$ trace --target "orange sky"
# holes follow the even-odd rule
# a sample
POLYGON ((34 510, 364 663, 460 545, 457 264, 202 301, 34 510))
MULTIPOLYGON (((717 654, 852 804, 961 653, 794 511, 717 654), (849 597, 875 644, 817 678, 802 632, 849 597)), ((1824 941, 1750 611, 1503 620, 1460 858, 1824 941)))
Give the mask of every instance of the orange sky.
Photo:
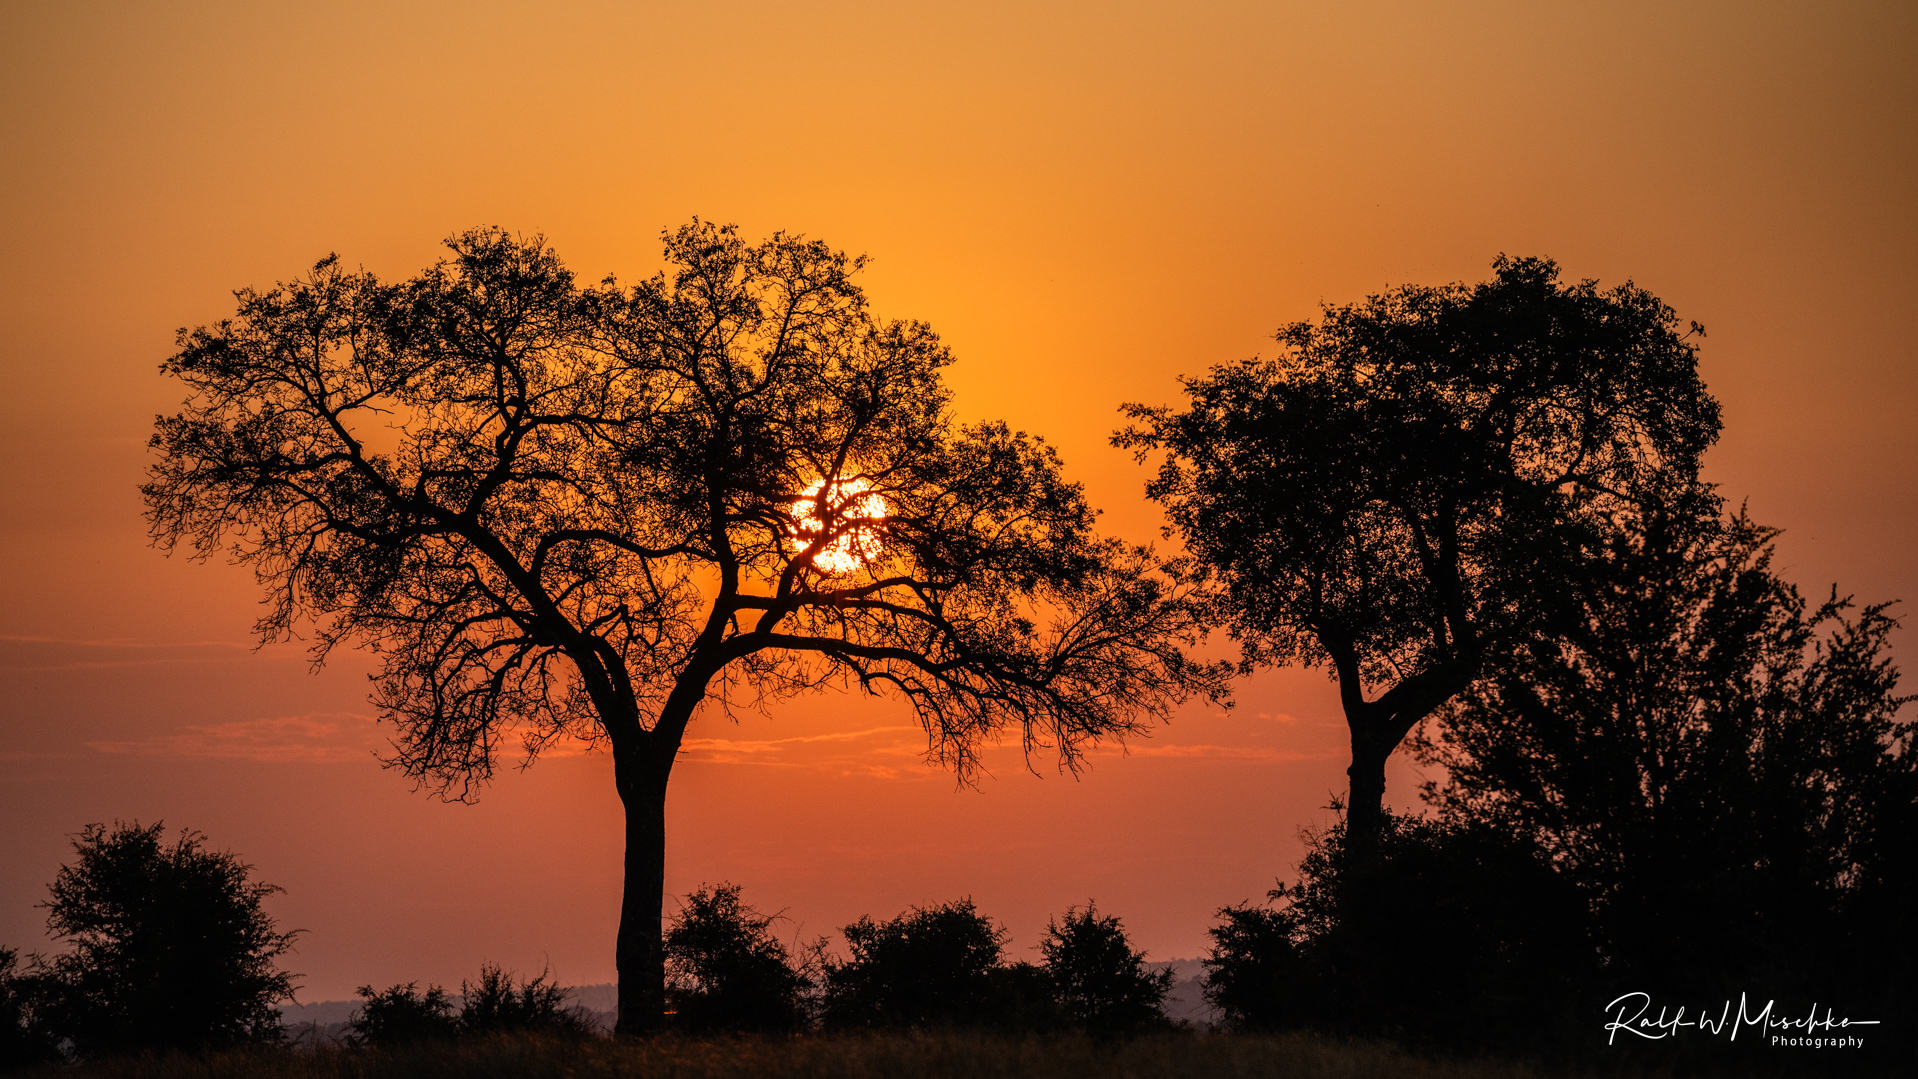
MULTIPOLYGON (((1707 471, 1761 520, 1785 527, 1782 564, 1805 589, 1918 601, 1918 350, 1910 333, 1918 287, 1918 13, 1909 4, 971 4, 913 13, 896 4, 72 4, 0 7, 6 169, 0 175, 0 356, 7 416, 0 443, 0 944, 42 948, 40 899, 80 825, 119 818, 193 825, 288 889, 271 909, 306 934, 294 959, 311 1001, 406 979, 456 983, 487 960, 580 983, 611 980, 620 852, 617 804, 604 757, 554 758, 503 777, 476 807, 439 805, 380 768, 358 659, 309 675, 297 649, 248 650, 257 592, 240 571, 165 559, 146 547, 137 494, 152 417, 181 396, 155 373, 176 328, 231 313, 230 290, 295 275, 329 250, 390 278, 417 272, 451 231, 483 223, 545 234, 582 278, 650 273, 661 228, 700 217, 808 234, 875 257, 865 283, 880 313, 929 320, 956 349, 958 409, 1048 435, 1119 533, 1146 540, 1159 525, 1139 468, 1105 444, 1122 401, 1171 401, 1177 376, 1268 349, 1275 326, 1395 283, 1482 279, 1498 252, 1556 257, 1570 277, 1633 278, 1709 329, 1702 369, 1728 423, 1707 471)), ((1075 782, 1002 753, 977 792, 917 763, 919 736, 899 707, 831 696, 781 705, 771 716, 700 720, 671 792, 669 887, 732 879, 808 933, 967 893, 1014 930, 1013 954, 1026 957, 1048 915, 1095 896, 1157 959, 1199 954, 1214 908, 1263 893, 1343 780, 1344 732, 1328 682, 1285 672, 1246 683, 1229 718, 1199 708, 1075 782)), ((1388 798, 1413 799, 1402 768, 1388 798)))

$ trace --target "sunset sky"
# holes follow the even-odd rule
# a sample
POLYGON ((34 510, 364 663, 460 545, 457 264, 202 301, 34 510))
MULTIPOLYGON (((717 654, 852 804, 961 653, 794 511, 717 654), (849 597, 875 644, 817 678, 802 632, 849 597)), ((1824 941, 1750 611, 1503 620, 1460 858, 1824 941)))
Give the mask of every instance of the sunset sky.
MULTIPOLYGON (((1107 443, 1124 401, 1173 402, 1178 376, 1271 350, 1275 327, 1396 284, 1483 280, 1499 252, 1556 258, 1568 279, 1634 280, 1707 329, 1701 370, 1727 425, 1706 474, 1759 520, 1780 527, 1783 571, 1808 593, 1918 601, 1918 6, 1838 3, 516 4, 12 3, 0 8, 6 168, 0 175, 0 393, 0 944, 44 951, 44 890, 83 824, 117 819, 194 826, 287 891, 269 904, 282 926, 307 930, 290 962, 310 1003, 407 980, 456 984, 486 961, 575 983, 612 981, 622 824, 605 755, 554 756, 501 776, 476 805, 442 804, 381 767, 363 657, 344 651, 316 675, 298 645, 253 649, 259 594, 247 571, 163 556, 148 546, 138 497, 154 415, 178 409, 183 390, 157 373, 178 329, 232 314, 232 290, 296 276, 329 251, 392 280, 429 266, 449 233, 484 223, 544 236, 582 279, 647 277, 659 264, 659 232, 695 217, 738 224, 751 239, 783 228, 873 257, 863 281, 879 314, 928 320, 960 357, 950 375, 962 419, 1000 418, 1054 441, 1114 533, 1152 541, 1162 520, 1141 492, 1148 473, 1107 443)), ((1028 959, 1048 916, 1095 897, 1155 959, 1200 955, 1213 912, 1287 876, 1348 763, 1334 687, 1318 672, 1271 672, 1242 683, 1231 714, 1194 704, 1147 739, 1097 755, 1077 780, 1006 748, 975 790, 920 762, 925 738, 901 704, 828 694, 695 723, 669 800, 669 890, 732 879, 795 936, 966 894, 1012 930, 1011 955, 1028 959)), ((1417 774, 1399 763, 1387 800, 1414 805, 1417 774)), ((1910 628, 1894 653, 1912 667, 1910 628)))

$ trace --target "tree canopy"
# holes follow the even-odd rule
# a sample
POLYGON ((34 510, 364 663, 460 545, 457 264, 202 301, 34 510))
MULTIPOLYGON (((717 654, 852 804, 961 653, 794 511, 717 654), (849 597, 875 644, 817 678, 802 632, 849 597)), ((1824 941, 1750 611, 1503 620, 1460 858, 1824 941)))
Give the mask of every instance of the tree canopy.
POLYGON ((76 861, 59 869, 47 903, 49 932, 71 948, 46 962, 45 1024, 83 1057, 128 1050, 197 1049, 279 1037, 282 1029, 275 1003, 292 997, 292 975, 279 969, 276 961, 291 949, 297 932, 280 932, 262 902, 280 888, 251 880, 251 868, 232 854, 206 850, 204 836, 185 829, 169 845, 160 822, 150 826, 89 824, 73 842, 76 861))
POLYGON ((1761 977, 1777 991, 1870 998, 1894 948, 1909 951, 1910 828, 1918 821, 1918 771, 1911 753, 1918 724, 1904 716, 1888 641, 1896 624, 1886 603, 1858 607, 1835 591, 1822 603, 1810 604, 1773 568, 1775 533, 1740 513, 1729 518, 1654 515, 1612 539, 1579 602, 1579 616, 1553 641, 1535 641, 1498 661, 1424 733, 1416 749, 1447 777, 1427 795, 1448 819, 1490 825, 1535 845, 1581 890, 1593 912, 1612 978, 1625 989, 1733 990, 1761 977))
POLYGON ((1069 765, 1091 740, 1139 731, 1192 692, 1222 693, 1226 671, 1187 659, 1197 631, 1195 607, 1148 551, 1097 536, 1086 498, 1045 442, 997 423, 958 424, 941 374, 953 356, 924 323, 874 318, 854 277, 863 261, 784 233, 752 246, 730 229, 696 221, 664 237, 665 272, 633 285, 581 286, 544 242, 481 228, 450 239, 451 259, 396 285, 324 258, 307 277, 265 291, 241 290, 236 318, 180 333, 180 351, 162 366, 191 390, 184 412, 158 420, 147 500, 155 543, 250 564, 269 597, 263 640, 312 627, 316 660, 348 641, 379 656, 375 702, 396 728, 391 764, 451 796, 470 797, 515 738, 529 755, 566 737, 610 747, 627 816, 628 884, 620 947, 622 1025, 656 1026, 664 1003, 660 926, 666 783, 687 725, 704 700, 730 709, 838 683, 906 700, 927 727, 930 756, 970 775, 982 742, 1011 728, 1029 751, 1052 747, 1069 765))
POLYGON ((1719 429, 1718 408, 1696 376, 1696 350, 1669 307, 1630 282, 1602 292, 1593 281, 1562 285, 1550 260, 1499 258, 1490 281, 1434 287, 1406 285, 1279 330, 1279 356, 1214 367, 1207 376, 1183 379, 1189 408, 1126 406, 1133 424, 1115 435, 1115 444, 1165 456, 1146 493, 1165 506, 1173 529, 1217 586, 1216 615, 1245 647, 1245 663, 1326 664, 1337 679, 1354 746, 1350 810, 1356 840, 1377 824, 1386 758, 1418 721, 1472 682, 1485 658, 1534 632, 1591 544, 1648 489, 1685 491, 1719 429))

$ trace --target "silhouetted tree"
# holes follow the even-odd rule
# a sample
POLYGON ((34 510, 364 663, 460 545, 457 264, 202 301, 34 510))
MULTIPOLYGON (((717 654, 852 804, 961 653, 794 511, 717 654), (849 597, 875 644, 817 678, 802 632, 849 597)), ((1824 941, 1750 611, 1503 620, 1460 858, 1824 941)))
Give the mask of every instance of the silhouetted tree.
POLYGON ((349 1042, 362 1047, 384 1048, 427 1041, 451 1039, 460 1032, 460 1023, 453 1010, 453 1003, 442 987, 430 985, 423 993, 417 990, 417 983, 402 983, 382 991, 368 985, 359 987, 357 994, 363 1002, 349 1019, 349 1042))
POLYGON ((82 1057, 138 1049, 199 1048, 282 1037, 280 1018, 273 1004, 292 997, 291 974, 278 970, 275 961, 290 949, 298 932, 279 932, 261 904, 280 888, 250 880, 251 867, 231 853, 206 851, 202 834, 183 829, 171 846, 163 842, 163 824, 88 826, 73 840, 77 861, 61 868, 50 888, 48 930, 72 949, 48 961, 48 1028, 82 1057))
POLYGON ((1767 992, 1876 1003, 1907 977, 1911 955, 1912 828, 1918 824, 1918 773, 1912 720, 1902 718, 1888 642, 1895 623, 1882 603, 1858 609, 1837 594, 1813 608, 1772 569, 1774 533, 1739 514, 1727 520, 1686 514, 1651 514, 1613 538, 1581 599, 1581 616, 1558 636, 1507 656, 1442 715, 1419 749, 1427 761, 1444 765, 1447 781, 1428 795, 1452 819, 1515 832, 1547 852, 1593 908, 1611 984, 1623 990, 1731 995, 1761 983, 1767 992))
POLYGON ((1280 357, 1216 367, 1206 377, 1184 379, 1190 409, 1127 405, 1133 425, 1115 435, 1116 445, 1167 455, 1147 494, 1167 507, 1173 527, 1220 586, 1219 615, 1245 648, 1244 664, 1327 664, 1336 678, 1352 741, 1348 827, 1360 853, 1380 826, 1386 759, 1418 722, 1470 684, 1492 657, 1535 630, 1589 539, 1649 481, 1682 487, 1719 431, 1718 407, 1697 379, 1694 354, 1669 307, 1631 283, 1601 293, 1593 282, 1562 286, 1552 261, 1499 257, 1492 280, 1469 286, 1404 286, 1279 330, 1280 357))
POLYGON ((726 709, 842 682, 903 697, 927 726, 930 756, 969 773, 982 740, 1012 726, 1030 752, 1049 745, 1069 764, 1090 740, 1136 731, 1193 691, 1221 692, 1223 672, 1187 659, 1195 612, 1147 552, 1095 536, 1092 510, 1045 443, 996 423, 957 424, 940 374, 952 357, 925 324, 874 319, 853 277, 862 261, 784 234, 750 247, 731 230, 697 222, 665 237, 667 272, 635 286, 582 288, 544 244, 481 229, 451 239, 452 260, 395 286, 323 259, 307 278, 263 292, 240 291, 238 318, 185 332, 163 370, 190 386, 185 412, 158 420, 146 499, 155 543, 250 564, 270 597, 260 636, 283 639, 310 618, 318 662, 343 641, 367 645, 381 660, 375 703, 398 730, 392 763, 450 796, 470 796, 513 732, 530 755, 563 737, 608 745, 626 815, 626 884, 617 947, 621 1030, 649 1030, 663 1020, 662 908, 666 785, 688 723, 708 698, 726 709))
POLYGON ((1282 888, 1268 893, 1268 903, 1261 906, 1246 902, 1218 910, 1219 923, 1207 930, 1214 943, 1202 963, 1206 970, 1202 993, 1225 1025, 1238 1030, 1269 1031, 1292 1025, 1309 1025, 1313 1014, 1298 1003, 1308 979, 1298 952, 1297 921, 1289 909, 1269 903, 1284 896, 1282 888))
POLYGON ((723 1030, 776 1031, 798 1029, 809 1020, 809 995, 819 974, 817 949, 804 950, 796 957, 769 931, 774 918, 762 915, 741 901, 739 885, 723 883, 714 888, 701 887, 688 896, 667 930, 665 940, 669 996, 678 1026, 701 1033, 723 1030))
POLYGON ((878 922, 865 915, 842 930, 851 954, 846 960, 827 964, 824 1020, 828 1027, 915 1027, 986 1024, 1001 1016, 993 973, 1001 968, 1006 931, 978 912, 969 898, 937 906, 913 908, 888 921, 878 922))
POLYGON ((1167 1022, 1162 1003, 1174 979, 1171 970, 1151 971, 1144 967, 1145 953, 1133 951, 1118 917, 1100 917, 1091 901, 1084 909, 1070 908, 1060 921, 1049 920, 1046 934, 1040 943, 1044 969, 1052 981, 1059 1005, 1071 1022, 1092 1033, 1109 1035, 1135 1032, 1167 1022))

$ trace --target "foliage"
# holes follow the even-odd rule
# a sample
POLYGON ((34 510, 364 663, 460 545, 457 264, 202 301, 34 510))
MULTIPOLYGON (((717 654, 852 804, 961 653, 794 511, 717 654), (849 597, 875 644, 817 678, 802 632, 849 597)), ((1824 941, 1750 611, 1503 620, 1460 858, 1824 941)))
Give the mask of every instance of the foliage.
POLYGON ((1428 795, 1452 819, 1513 831, 1541 847, 1590 901, 1612 981, 1630 988, 1732 993, 1760 981, 1773 993, 1805 991, 1823 1000, 1849 993, 1870 1001, 1910 959, 1912 859, 1909 837, 1918 821, 1918 762, 1888 646, 1895 623, 1884 604, 1859 608, 1837 594, 1813 608, 1773 569, 1775 533, 1741 514, 1727 518, 1651 513, 1604 549, 1604 572, 1581 596, 1580 615, 1555 642, 1536 642, 1503 662, 1445 713, 1421 746, 1425 760, 1444 766, 1448 780, 1428 795))
POLYGON ((1144 967, 1145 953, 1133 951, 1118 918, 1111 916, 1100 917, 1090 900, 1084 909, 1070 908, 1060 921, 1049 920, 1046 935, 1040 943, 1044 969, 1051 980, 1062 1011, 1080 1028, 1096 1034, 1132 1033, 1167 1022, 1162 1005, 1173 979, 1171 971, 1150 972, 1144 967))
POLYGON ((665 939, 669 1000, 675 1009, 676 1024, 689 1031, 704 1033, 723 1030, 779 1031, 796 1029, 808 1023, 810 996, 819 963, 817 947, 795 957, 769 931, 774 917, 761 915, 740 900, 740 886, 724 882, 713 888, 702 886, 688 896, 668 928, 665 939))
POLYGON ((462 981, 461 992, 462 1002, 458 1022, 461 1032, 471 1034, 489 1034, 507 1032, 526 1032, 557 1036, 577 1037, 585 1034, 588 1028, 577 1012, 567 1005, 563 987, 548 981, 548 971, 515 985, 512 975, 495 965, 483 964, 476 984, 462 981))
POLYGON ((55 1060, 58 1056, 56 1040, 47 1027, 44 1014, 47 992, 46 978, 30 969, 23 971, 19 965, 19 954, 15 948, 0 947, 0 1072, 32 1064, 55 1060))
POLYGON ((1352 859, 1342 820, 1324 834, 1310 835, 1297 883, 1270 891, 1266 907, 1243 904, 1221 910, 1207 966, 1206 998, 1238 1029, 1259 1030, 1301 1027, 1464 1048, 1494 1044, 1538 1048, 1563 1033, 1570 1018, 1589 1009, 1596 959, 1582 899, 1535 847, 1498 829, 1389 814, 1373 860, 1352 859), (1370 877, 1365 887, 1351 887, 1354 873, 1370 877))
POLYGON ((1245 648, 1245 663, 1327 664, 1337 679, 1353 742, 1351 817, 1363 840, 1379 809, 1385 759, 1420 720, 1471 682, 1484 659, 1536 631, 1553 592, 1577 567, 1586 543, 1645 486, 1686 487, 1719 429, 1718 407, 1696 377, 1696 356, 1667 305, 1630 283, 1602 292, 1591 281, 1562 286, 1552 261, 1499 257, 1492 280, 1473 285, 1404 286, 1279 330, 1280 356, 1215 367, 1206 377, 1183 379, 1190 409, 1127 405, 1133 425, 1115 435, 1115 445, 1166 455, 1146 493, 1162 504, 1190 553, 1218 585, 1216 613, 1245 648))
POLYGON ((368 984, 356 990, 363 1002, 348 1022, 350 1044, 366 1047, 388 1048, 418 1042, 450 1039, 460 1031, 459 1021, 453 1013, 452 1002, 440 986, 430 986, 422 993, 417 990, 417 983, 402 983, 383 990, 376 990, 368 984))
POLYGON ((73 843, 78 860, 59 869, 47 903, 49 932, 71 948, 46 963, 47 1028, 83 1057, 139 1049, 194 1049, 281 1037, 276 1001, 292 998, 292 975, 277 969, 276 960, 290 950, 298 931, 280 933, 262 903, 280 888, 250 880, 251 867, 231 853, 206 851, 202 834, 183 829, 171 845, 164 843, 163 824, 86 826, 73 843))
POLYGON ((1007 932, 979 913, 969 898, 941 905, 911 909, 888 921, 875 921, 866 915, 842 930, 851 954, 846 960, 827 963, 824 1021, 829 1028, 880 1027, 920 1027, 979 1024, 996 1017, 994 971, 1000 968, 1007 932))
POLYGON ((1227 671, 1186 656, 1199 632, 1194 604, 1151 552, 1096 535, 1093 511, 1048 444, 996 422, 958 423, 942 376, 953 357, 924 323, 874 318, 855 279, 863 261, 784 233, 750 246, 731 229, 695 222, 664 237, 667 271, 637 285, 582 287, 545 243, 483 228, 452 237, 450 260, 396 285, 324 258, 306 278, 265 291, 241 290, 236 318, 185 332, 163 369, 190 389, 183 412, 159 420, 151 444, 159 457, 143 490, 155 544, 249 564, 269 598, 259 635, 280 639, 311 623, 316 661, 349 641, 378 655, 375 702, 397 731, 391 764, 451 796, 470 797, 516 734, 529 756, 562 738, 610 745, 632 845, 618 951, 622 1024, 648 1028, 663 1016, 662 915, 665 789, 688 723, 705 700, 728 709, 841 683, 910 703, 928 731, 928 755, 970 774, 981 742, 1013 729, 1029 752, 1052 746, 1068 766, 1094 740, 1138 731, 1192 693, 1222 694, 1227 671))
MULTIPOLYGON (((1268 1031, 1307 1025, 1311 1014, 1293 1002, 1304 991, 1307 975, 1300 959, 1295 918, 1287 908, 1253 904, 1248 901, 1218 910, 1219 923, 1208 930, 1213 944, 1205 960, 1204 996, 1227 1027, 1242 1031, 1268 1031)), ((1267 899, 1277 899, 1282 893, 1274 890, 1267 899)))
POLYGON ((380 991, 365 985, 356 990, 364 1002, 349 1021, 349 1043, 362 1047, 387 1048, 427 1041, 445 1041, 464 1036, 515 1034, 568 1037, 583 1037, 589 1029, 577 1013, 566 1004, 564 988, 549 982, 547 973, 516 983, 511 973, 491 964, 482 965, 477 983, 462 981, 457 1013, 454 1000, 440 986, 430 985, 422 993, 415 983, 401 983, 380 991))

